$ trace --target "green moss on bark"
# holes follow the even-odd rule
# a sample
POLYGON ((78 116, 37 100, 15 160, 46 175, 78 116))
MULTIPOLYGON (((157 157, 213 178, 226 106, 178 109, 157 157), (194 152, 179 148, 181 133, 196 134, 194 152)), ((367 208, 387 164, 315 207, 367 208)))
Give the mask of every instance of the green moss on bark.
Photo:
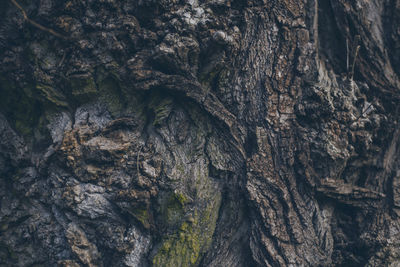
POLYGON ((169 97, 164 97, 160 94, 156 94, 152 99, 149 104, 149 107, 153 110, 155 117, 153 123, 154 126, 161 125, 163 121, 164 121, 168 118, 173 106, 173 99, 169 97))
POLYGON ((32 136, 33 128, 38 122, 40 117, 41 111, 41 104, 34 96, 34 86, 26 86, 24 89, 16 85, 16 84, 5 79, 0 79, 0 111, 5 115, 9 122, 19 133, 25 137, 32 136))
POLYGON ((149 213, 147 208, 137 208, 132 211, 132 215, 147 229, 151 228, 150 227, 150 218, 149 213))
POLYGON ((57 106, 63 107, 67 107, 68 106, 68 102, 67 104, 66 99, 63 94, 54 89, 52 86, 42 84, 38 84, 37 83, 36 88, 40 94, 41 94, 44 99, 57 106))
POLYGON ((75 76, 69 77, 69 81, 71 89, 72 96, 75 97, 76 100, 81 103, 87 101, 98 93, 95 82, 92 76, 90 75, 77 75, 75 76))
POLYGON ((166 224, 170 226, 175 225, 180 221, 184 214, 185 210, 185 203, 187 200, 185 196, 181 193, 173 193, 168 197, 165 208, 164 209, 164 216, 166 224))
MULTIPOLYGON (((205 209, 196 209, 191 220, 182 222, 178 230, 174 234, 168 235, 163 238, 161 246, 152 260, 153 266, 163 266, 167 267, 184 266, 194 266, 198 265, 202 253, 210 247, 212 241, 212 237, 215 230, 218 213, 220 205, 221 198, 219 194, 216 194, 208 203, 205 209)), ((176 199, 181 199, 179 195, 176 199)), ((176 201, 180 203, 179 200, 176 201)))

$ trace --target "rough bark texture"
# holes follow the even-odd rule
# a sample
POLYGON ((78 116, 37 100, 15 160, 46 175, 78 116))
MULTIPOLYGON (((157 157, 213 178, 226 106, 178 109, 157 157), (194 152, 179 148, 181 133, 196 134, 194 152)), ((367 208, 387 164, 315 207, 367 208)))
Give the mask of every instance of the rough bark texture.
POLYGON ((269 1, 245 0, 86 0, 2 0, 0 8, 0 266, 400 266, 400 138, 399 115, 400 85, 400 0, 394 0, 273 0, 269 1))

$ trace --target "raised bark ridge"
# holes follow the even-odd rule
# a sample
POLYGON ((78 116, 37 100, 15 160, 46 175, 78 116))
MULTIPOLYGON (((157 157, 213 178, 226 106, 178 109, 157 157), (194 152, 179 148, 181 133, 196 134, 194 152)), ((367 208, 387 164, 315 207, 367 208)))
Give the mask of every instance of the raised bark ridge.
POLYGON ((107 0, 70 1, 52 0, 19 1, 7 0, 0 3, 0 262, 4 266, 367 266, 397 266, 400 262, 400 145, 399 141, 400 0, 345 1, 287 0, 266 1, 192 0, 186 1, 164 0, 142 1, 107 0))

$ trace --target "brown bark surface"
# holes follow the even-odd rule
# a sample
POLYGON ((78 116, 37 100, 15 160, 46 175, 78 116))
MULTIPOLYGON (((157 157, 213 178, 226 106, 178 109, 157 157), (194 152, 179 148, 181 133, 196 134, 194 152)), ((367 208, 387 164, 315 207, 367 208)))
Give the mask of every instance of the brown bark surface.
POLYGON ((399 124, 400 82, 400 0, 302 0, 180 0, 127 1, 123 0, 3 0, 0 4, 0 266, 396 266, 400 265, 400 132, 399 124))

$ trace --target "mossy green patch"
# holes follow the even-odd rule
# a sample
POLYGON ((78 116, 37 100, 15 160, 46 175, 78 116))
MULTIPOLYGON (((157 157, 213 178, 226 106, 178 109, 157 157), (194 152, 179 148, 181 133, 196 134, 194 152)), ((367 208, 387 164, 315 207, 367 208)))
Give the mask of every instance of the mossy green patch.
POLYGON ((175 193, 173 196, 175 197, 175 201, 176 200, 181 204, 182 208, 188 200, 186 196, 182 193, 175 193))
POLYGON ((201 218, 195 218, 192 223, 184 222, 181 226, 176 234, 168 236, 164 239, 161 247, 156 255, 153 259, 153 266, 195 266, 203 250, 204 251, 210 246, 212 239, 212 234, 215 229, 215 221, 209 220, 206 215, 201 218))
POLYGON ((95 82, 91 74, 86 74, 84 75, 76 75, 69 77, 69 81, 71 89, 72 96, 76 98, 77 101, 82 103, 83 102, 88 100, 92 97, 96 95, 98 93, 97 90, 95 82))
POLYGON ((54 105, 62 107, 66 107, 69 105, 68 104, 64 95, 60 92, 59 92, 51 86, 42 84, 38 84, 37 83, 36 88, 38 91, 42 96, 42 97, 51 103, 56 104, 54 105))
POLYGON ((132 210, 132 215, 147 229, 151 228, 150 227, 150 218, 149 213, 147 208, 138 208, 132 210))
POLYGON ((201 235, 190 223, 184 222, 179 229, 177 234, 169 237, 165 239, 161 247, 156 255, 153 259, 153 266, 164 266, 168 267, 183 266, 193 266, 197 261, 199 257, 201 250, 201 235))
POLYGON ((164 217, 167 224, 168 225, 173 225, 180 221, 182 217, 184 214, 184 206, 187 200, 187 198, 181 193, 172 193, 168 198, 166 203, 166 207, 164 209, 164 217))
MULTIPOLYGON (((191 222, 185 221, 181 223, 176 233, 164 236, 160 247, 153 259, 153 266, 163 266, 167 267, 184 266, 196 266, 199 262, 202 253, 206 251, 210 246, 212 241, 212 237, 215 230, 221 198, 219 193, 216 193, 208 202, 205 209, 201 209, 195 210, 191 222)), ((182 197, 175 195, 175 201, 180 204, 179 199, 182 197)))
POLYGON ((15 83, 5 79, 0 78, 0 110, 7 118, 9 122, 17 131, 25 137, 32 136, 34 126, 36 125, 40 117, 41 111, 41 104, 35 97, 34 86, 27 86, 24 88, 18 87, 15 83))
POLYGON ((173 100, 172 98, 167 96, 163 97, 161 94, 155 94, 153 98, 151 100, 149 104, 150 109, 153 110, 155 117, 153 123, 154 126, 161 125, 163 121, 165 121, 168 117, 172 110, 173 104, 173 100))

